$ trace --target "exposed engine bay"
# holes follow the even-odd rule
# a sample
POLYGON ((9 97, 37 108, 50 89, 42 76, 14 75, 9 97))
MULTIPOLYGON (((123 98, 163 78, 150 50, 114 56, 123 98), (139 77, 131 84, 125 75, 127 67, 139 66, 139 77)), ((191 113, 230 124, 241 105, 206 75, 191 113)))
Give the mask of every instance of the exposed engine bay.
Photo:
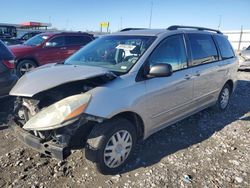
MULTIPOLYGON (((14 106, 14 120, 19 127, 25 129, 25 124, 28 124, 30 120, 49 107, 56 103, 59 103, 65 99, 85 93, 94 88, 102 85, 114 79, 116 75, 110 74, 106 74, 100 76, 84 80, 77 81, 66 83, 36 94, 32 97, 27 97, 17 96, 14 106)), ((26 129, 30 133, 45 142, 50 141, 66 146, 77 147, 83 142, 84 137, 89 134, 94 124, 98 122, 102 122, 103 119, 82 113, 81 115, 70 119, 53 129, 45 130, 32 130, 26 129)), ((42 123, 44 124, 48 123, 46 117, 42 123)))

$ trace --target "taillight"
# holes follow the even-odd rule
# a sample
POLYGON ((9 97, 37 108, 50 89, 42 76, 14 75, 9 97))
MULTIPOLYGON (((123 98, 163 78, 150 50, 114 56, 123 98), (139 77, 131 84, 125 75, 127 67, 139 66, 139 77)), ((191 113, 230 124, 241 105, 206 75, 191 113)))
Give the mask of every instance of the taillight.
POLYGON ((10 69, 14 69, 15 67, 14 60, 4 60, 3 63, 6 67, 10 69))

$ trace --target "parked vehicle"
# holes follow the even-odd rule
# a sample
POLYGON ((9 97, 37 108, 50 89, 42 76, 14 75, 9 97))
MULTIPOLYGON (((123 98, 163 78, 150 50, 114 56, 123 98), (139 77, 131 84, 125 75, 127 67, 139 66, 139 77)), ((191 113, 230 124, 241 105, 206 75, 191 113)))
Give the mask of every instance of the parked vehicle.
POLYGON ((30 32, 26 33, 22 36, 19 38, 8 38, 2 39, 3 42, 8 45, 13 45, 22 44, 29 39, 43 32, 39 32, 35 31, 34 32, 30 32))
POLYGON ((43 33, 35 36, 25 42, 21 45, 16 45, 10 46, 10 48, 16 57, 16 64, 17 74, 20 76, 33 69, 38 66, 50 63, 62 62, 68 57, 78 50, 83 46, 93 40, 93 35, 86 33, 80 33, 82 32, 74 33, 59 32, 57 33, 43 33))
POLYGON ((236 86, 237 58, 228 40, 220 31, 196 27, 172 26, 167 29, 159 30, 130 30, 98 38, 67 59, 63 64, 53 64, 41 67, 23 76, 11 91, 10 94, 17 97, 16 108, 17 115, 12 119, 10 123, 18 138, 27 145, 44 154, 62 160, 70 154, 70 150, 76 147, 76 143, 86 141, 85 150, 85 157, 94 162, 100 171, 105 174, 113 174, 119 172, 130 158, 136 144, 140 140, 144 140, 154 133, 168 126, 213 105, 217 110, 225 110, 229 104, 229 100, 236 86))
POLYGON ((9 92, 13 86, 16 82, 17 81, 17 77, 14 72, 14 56, 11 52, 4 44, 0 39, 0 98, 2 98, 6 96, 8 96, 9 92))
POLYGON ((8 24, 0 23, 0 37, 1 41, 3 39, 16 37, 17 35, 17 30, 16 26, 14 26, 10 24, 8 24))
POLYGON ((249 45, 246 49, 241 51, 239 55, 239 60, 240 58, 239 65, 239 70, 241 70, 250 69, 250 47, 249 45))

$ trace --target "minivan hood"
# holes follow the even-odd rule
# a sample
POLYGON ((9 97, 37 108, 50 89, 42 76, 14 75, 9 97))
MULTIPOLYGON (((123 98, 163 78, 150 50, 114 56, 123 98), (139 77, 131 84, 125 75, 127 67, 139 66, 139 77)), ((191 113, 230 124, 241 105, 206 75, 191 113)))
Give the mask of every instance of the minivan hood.
POLYGON ((25 74, 26 75, 22 76, 10 92, 10 95, 15 96, 20 96, 31 97, 38 93, 55 87, 67 83, 87 79, 107 74, 112 74, 111 72, 104 68, 99 67, 72 65, 50 64, 52 65, 45 65, 25 74))

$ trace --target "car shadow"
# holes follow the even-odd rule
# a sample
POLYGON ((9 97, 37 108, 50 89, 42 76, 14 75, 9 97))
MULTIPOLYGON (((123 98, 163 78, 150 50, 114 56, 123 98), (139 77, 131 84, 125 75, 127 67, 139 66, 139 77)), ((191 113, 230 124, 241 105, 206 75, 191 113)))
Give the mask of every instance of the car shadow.
POLYGON ((243 70, 238 70, 238 72, 250 72, 250 69, 245 69, 243 70))
POLYGON ((124 169, 123 173, 129 172, 138 168, 151 166, 161 161, 161 159, 178 151, 200 143, 209 138, 215 133, 221 130, 225 127, 231 123, 240 119, 246 120, 250 120, 250 117, 242 117, 250 111, 250 103, 246 101, 250 101, 250 94, 246 95, 243 93, 250 93, 250 81, 243 80, 239 80, 238 85, 232 98, 228 109, 224 112, 217 112, 210 108, 202 111, 179 122, 168 127, 154 134, 144 141, 137 146, 134 156, 134 160, 131 161, 124 169))
POLYGON ((8 126, 4 124, 1 124, 0 127, 0 131, 8 128, 8 126))

